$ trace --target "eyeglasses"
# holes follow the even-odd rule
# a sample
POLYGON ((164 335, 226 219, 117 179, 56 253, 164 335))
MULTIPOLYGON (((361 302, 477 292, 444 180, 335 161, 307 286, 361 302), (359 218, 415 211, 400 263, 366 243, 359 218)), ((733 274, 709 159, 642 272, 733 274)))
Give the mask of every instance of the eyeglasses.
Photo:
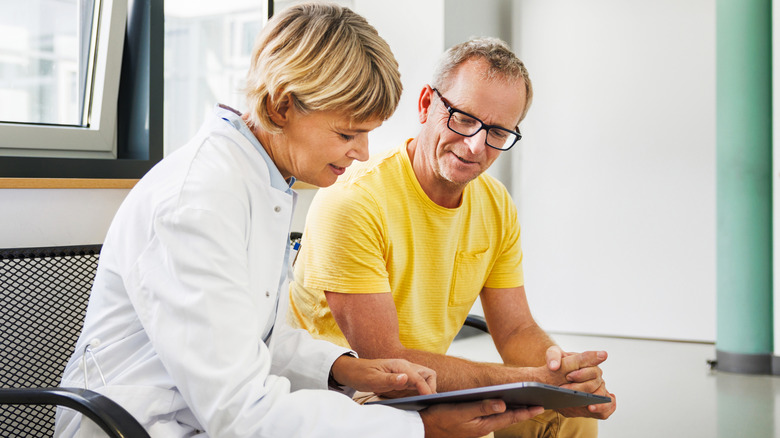
POLYGON ((508 150, 523 137, 520 132, 509 130, 499 126, 485 124, 478 118, 453 107, 449 103, 436 88, 432 88, 445 106, 449 114, 447 125, 450 130, 458 134, 466 137, 470 137, 474 136, 484 129, 487 133, 485 143, 492 148, 504 151, 508 150))

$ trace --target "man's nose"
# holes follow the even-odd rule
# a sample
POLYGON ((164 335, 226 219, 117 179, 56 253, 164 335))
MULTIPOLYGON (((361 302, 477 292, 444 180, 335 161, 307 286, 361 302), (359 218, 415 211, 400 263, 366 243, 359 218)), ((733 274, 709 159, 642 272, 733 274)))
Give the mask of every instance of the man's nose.
POLYGON ((487 131, 484 129, 482 129, 474 135, 470 137, 465 138, 465 141, 468 147, 470 152, 474 155, 478 155, 482 153, 485 148, 487 147, 486 142, 487 131))

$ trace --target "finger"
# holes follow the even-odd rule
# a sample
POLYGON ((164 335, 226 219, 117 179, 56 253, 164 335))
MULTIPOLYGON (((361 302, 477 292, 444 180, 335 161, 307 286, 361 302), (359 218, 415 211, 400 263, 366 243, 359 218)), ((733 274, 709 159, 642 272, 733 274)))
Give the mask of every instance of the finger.
POLYGON ((551 371, 555 371, 559 369, 561 365, 562 358, 564 357, 564 353, 560 347, 554 345, 548 348, 546 352, 546 362, 548 367, 551 371))
POLYGON ((599 415, 590 412, 588 408, 584 406, 579 407, 567 408, 556 410, 560 414, 568 418, 582 417, 587 418, 597 418, 599 415))
POLYGON ((421 373, 421 374, 427 383, 433 394, 437 392, 437 376, 435 371, 431 369, 425 368, 421 373))
POLYGON ((607 391, 605 385, 602 384, 594 394, 608 397, 612 400, 608 403, 605 403, 593 405, 589 405, 587 408, 590 415, 592 417, 600 419, 606 419, 615 411, 616 407, 616 400, 615 395, 607 391))
POLYGON ((383 392, 397 390, 402 390, 408 388, 409 375, 405 373, 385 373, 385 388, 377 388, 377 392, 383 392))
MULTIPOLYGON (((431 394, 435 392, 435 385, 433 388, 431 386, 428 379, 427 379, 418 371, 416 372, 410 372, 407 377, 406 386, 397 389, 415 388, 420 395, 426 395, 431 394)), ((435 384, 435 379, 434 381, 434 386, 435 384)))
POLYGON ((561 385, 562 388, 582 392, 595 394, 599 387, 603 384, 603 380, 598 379, 596 380, 592 380, 580 383, 572 383, 561 385))
POLYGON ((506 410, 506 405, 501 399, 488 399, 480 401, 451 404, 440 404, 427 408, 432 410, 439 409, 444 409, 456 412, 458 417, 463 419, 463 423, 483 417, 504 413, 506 410))
POLYGON ((480 434, 485 435, 492 431, 502 429, 519 422, 528 420, 544 412, 544 408, 537 406, 538 407, 533 407, 518 409, 509 409, 502 413, 480 418, 480 434))
POLYGON ((605 388, 605 383, 602 377, 600 376, 594 379, 581 382, 574 382, 562 385, 560 386, 563 388, 577 391, 591 393, 596 395, 609 396, 605 388))
POLYGON ((583 368, 598 366, 606 360, 608 356, 606 351, 585 351, 587 352, 580 353, 565 357, 562 361, 561 369, 567 374, 572 371, 583 368))
POLYGON ((454 405, 449 405, 455 410, 460 411, 459 416, 464 419, 464 422, 502 413, 506 412, 506 403, 499 399, 488 399, 475 402, 459 403, 454 405))
POLYGON ((566 375, 566 379, 569 383, 562 385, 564 388, 601 395, 606 395, 606 390, 603 388, 604 382, 602 375, 601 370, 596 367, 587 368, 575 371, 566 375))
POLYGON ((501 400, 483 400, 480 404, 480 414, 475 416, 486 416, 498 414, 502 413, 506 411, 506 404, 501 400))
POLYGON ((588 406, 589 411, 593 414, 594 417, 602 419, 606 419, 614 413, 616 409, 616 399, 615 395, 611 393, 606 394, 613 400, 609 403, 602 404, 596 405, 592 405, 588 406))
POLYGON ((595 411, 589 408, 586 415, 582 415, 585 416, 601 420, 605 420, 607 419, 611 416, 614 411, 613 409, 605 410, 595 410, 595 411))
MULTIPOLYGON (((595 366, 583 368, 570 372, 566 376, 566 380, 572 383, 579 383, 586 382, 592 380, 601 380, 603 373, 601 368, 595 366)), ((599 384, 597 388, 601 385, 599 384)))

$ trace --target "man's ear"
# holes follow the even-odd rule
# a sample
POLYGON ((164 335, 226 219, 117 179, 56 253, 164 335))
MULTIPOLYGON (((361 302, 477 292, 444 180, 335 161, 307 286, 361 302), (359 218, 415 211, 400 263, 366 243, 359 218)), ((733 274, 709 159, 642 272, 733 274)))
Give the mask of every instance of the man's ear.
POLYGON ((433 91, 429 85, 427 85, 422 88, 418 101, 418 119, 421 124, 426 123, 432 102, 433 91))
POLYGON ((293 105, 292 96, 288 93, 281 96, 271 96, 270 94, 266 102, 266 107, 270 118, 277 126, 282 127, 289 121, 289 113, 293 105))

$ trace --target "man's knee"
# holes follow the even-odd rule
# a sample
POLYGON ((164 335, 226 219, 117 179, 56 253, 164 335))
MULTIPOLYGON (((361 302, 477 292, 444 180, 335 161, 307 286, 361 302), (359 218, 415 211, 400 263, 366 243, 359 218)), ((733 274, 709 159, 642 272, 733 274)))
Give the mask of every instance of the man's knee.
POLYGON ((559 414, 562 419, 560 426, 559 436, 562 438, 596 438, 598 435, 598 419, 580 417, 570 418, 564 417, 559 414))
POLYGON ((589 418, 568 418, 561 415, 555 411, 547 410, 538 416, 526 421, 518 423, 509 427, 495 432, 495 438, 515 438, 519 437, 552 438, 596 438, 598 435, 598 424, 597 420, 589 418))

